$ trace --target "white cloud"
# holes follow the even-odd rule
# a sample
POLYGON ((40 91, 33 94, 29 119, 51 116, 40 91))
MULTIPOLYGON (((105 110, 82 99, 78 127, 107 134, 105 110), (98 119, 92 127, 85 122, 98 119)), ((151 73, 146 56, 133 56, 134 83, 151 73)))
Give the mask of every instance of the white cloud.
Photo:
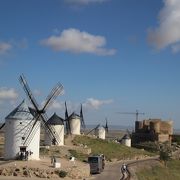
POLYGON ((63 0, 66 2, 70 4, 77 5, 87 5, 91 3, 101 3, 106 1, 108 0, 63 0))
POLYGON ((64 102, 60 102, 58 101, 56 99, 50 107, 51 111, 52 109, 54 110, 57 109, 55 110, 60 110, 64 109, 64 102))
POLYGON ((12 45, 9 43, 4 42, 0 42, 0 54, 4 54, 8 52, 8 51, 12 49, 12 45))
POLYGON ((70 28, 63 31, 62 32, 60 35, 61 36, 52 36, 48 38, 41 41, 41 44, 51 48, 56 51, 67 51, 75 53, 91 53, 101 55, 113 55, 117 52, 116 51, 115 49, 107 49, 103 47, 106 45, 106 41, 105 37, 101 36, 92 35, 86 32, 82 32, 77 29, 70 28))
POLYGON ((2 87, 0 89, 0 100, 4 100, 9 99, 10 100, 14 100, 18 98, 18 94, 15 89, 12 88, 2 87))
MULTIPOLYGON (((96 110, 103 106, 103 105, 107 105, 113 103, 113 100, 112 99, 104 100, 100 100, 93 98, 87 98, 84 102, 83 104, 82 102, 83 108, 83 110, 91 110, 96 109, 96 110)), ((53 103, 48 109, 52 111, 56 111, 65 112, 65 103, 62 101, 55 100, 53 103)), ((70 114, 75 111, 79 113, 80 109, 80 104, 82 103, 76 102, 68 101, 66 102, 68 111, 69 115, 70 114)), ((42 107, 44 104, 44 100, 41 104, 42 107)))
POLYGON ((98 109, 103 105, 110 104, 114 101, 110 99, 111 100, 100 100, 92 98, 88 98, 84 104, 83 102, 83 106, 87 109, 98 109))
MULTIPOLYGON (((155 48, 160 49, 167 48, 165 47, 171 46, 179 42, 180 40, 180 0, 164 0, 164 6, 160 12, 159 15, 158 19, 159 21, 159 25, 158 27, 149 29, 148 34, 148 39, 149 41, 155 48)), ((174 51, 178 51, 176 47, 174 51)))

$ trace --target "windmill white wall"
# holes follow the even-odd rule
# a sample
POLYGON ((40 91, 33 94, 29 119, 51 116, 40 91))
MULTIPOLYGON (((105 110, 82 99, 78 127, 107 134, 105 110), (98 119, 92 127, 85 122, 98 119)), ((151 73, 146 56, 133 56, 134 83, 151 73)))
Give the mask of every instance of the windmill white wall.
MULTIPOLYGON (((15 159, 19 153, 20 151, 20 146, 26 146, 22 137, 26 138, 35 120, 34 121, 33 116, 30 111, 30 110, 24 100, 19 106, 6 117, 5 122, 5 144, 4 155, 5 159, 15 159)), ((32 154, 28 156, 28 159, 37 160, 39 160, 39 152, 40 132, 40 122, 38 121, 33 129, 32 133, 29 138, 31 139, 30 143, 27 146, 26 150, 32 152, 32 154)))
POLYGON ((70 127, 71 131, 71 134, 76 135, 80 135, 81 120, 79 115, 78 115, 74 113, 72 113, 69 118, 70 127))
MULTIPOLYGON (((55 131, 56 135, 55 137, 57 138, 57 143, 58 144, 55 144, 59 146, 64 145, 64 124, 63 119, 58 116, 54 113, 52 117, 47 121, 47 124, 55 131)), ((46 129, 45 138, 45 145, 50 146, 52 145, 52 136, 50 136, 50 135, 47 131, 46 129)))
POLYGON ((126 134, 122 139, 121 143, 125 145, 126 146, 131 147, 131 138, 126 134))
POLYGON ((104 127, 99 127, 97 130, 97 137, 101 139, 105 139, 105 134, 106 132, 104 127))

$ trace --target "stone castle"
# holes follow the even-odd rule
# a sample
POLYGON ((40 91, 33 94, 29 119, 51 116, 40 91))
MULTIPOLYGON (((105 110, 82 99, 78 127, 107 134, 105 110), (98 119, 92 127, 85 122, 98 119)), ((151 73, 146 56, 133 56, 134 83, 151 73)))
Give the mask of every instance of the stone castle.
POLYGON ((167 141, 171 143, 173 132, 173 121, 163 121, 160 119, 147 119, 149 120, 137 121, 135 123, 135 132, 132 133, 132 141, 135 143, 143 142, 148 141, 166 142, 167 141))

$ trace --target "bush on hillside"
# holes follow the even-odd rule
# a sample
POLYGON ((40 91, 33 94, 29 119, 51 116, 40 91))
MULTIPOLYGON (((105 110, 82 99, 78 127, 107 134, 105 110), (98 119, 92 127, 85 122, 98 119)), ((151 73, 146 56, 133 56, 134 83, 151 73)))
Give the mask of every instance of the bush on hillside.
POLYGON ((59 173, 59 177, 62 177, 63 178, 67 176, 67 172, 62 170, 60 170, 59 173))

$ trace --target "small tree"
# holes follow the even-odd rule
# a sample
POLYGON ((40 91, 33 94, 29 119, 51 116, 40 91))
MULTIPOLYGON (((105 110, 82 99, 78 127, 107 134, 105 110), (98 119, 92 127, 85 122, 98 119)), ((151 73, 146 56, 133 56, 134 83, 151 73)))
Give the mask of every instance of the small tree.
POLYGON ((167 162, 171 159, 172 155, 172 152, 170 146, 166 143, 161 146, 160 147, 159 152, 160 158, 159 156, 160 160, 164 162, 165 166, 167 166, 167 162))

